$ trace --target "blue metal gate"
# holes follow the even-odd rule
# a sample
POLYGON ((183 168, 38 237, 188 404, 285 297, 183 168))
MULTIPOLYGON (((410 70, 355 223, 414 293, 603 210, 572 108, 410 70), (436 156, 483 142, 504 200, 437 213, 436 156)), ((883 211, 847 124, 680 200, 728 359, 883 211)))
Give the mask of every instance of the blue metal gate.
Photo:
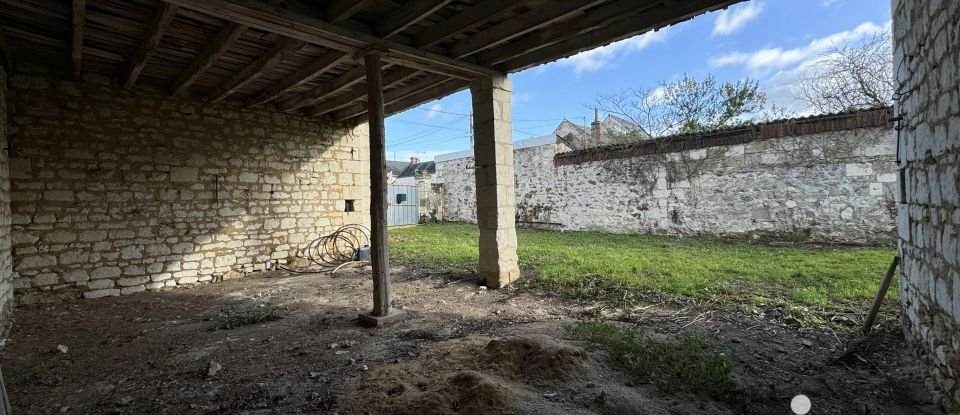
POLYGON ((388 206, 387 212, 388 220, 388 226, 411 225, 419 223, 419 216, 418 207, 419 203, 418 196, 417 187, 412 185, 388 185, 388 206))

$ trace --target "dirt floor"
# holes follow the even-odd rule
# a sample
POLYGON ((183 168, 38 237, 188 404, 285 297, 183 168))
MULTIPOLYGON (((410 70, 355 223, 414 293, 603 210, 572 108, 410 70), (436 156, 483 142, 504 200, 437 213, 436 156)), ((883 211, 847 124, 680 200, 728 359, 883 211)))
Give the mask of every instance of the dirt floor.
POLYGON ((458 413, 542 413, 671 414, 718 413, 790 414, 789 400, 798 393, 810 396, 815 414, 937 414, 908 354, 898 327, 883 329, 840 359, 847 339, 828 330, 799 330, 784 324, 776 310, 746 313, 647 304, 625 315, 608 316, 650 334, 669 336, 689 329, 714 338, 735 362, 738 382, 767 392, 769 396, 740 406, 715 402, 703 396, 666 394, 618 369, 604 351, 573 339, 568 328, 593 307, 528 289, 485 290, 474 280, 455 281, 440 275, 397 269, 393 295, 408 315, 403 322, 375 330, 356 326, 357 313, 368 308, 372 286, 368 271, 348 270, 331 274, 307 275, 272 272, 194 288, 16 309, 16 324, 0 355, 0 360, 16 414, 89 413, 160 414, 388 413, 401 414, 458 413))

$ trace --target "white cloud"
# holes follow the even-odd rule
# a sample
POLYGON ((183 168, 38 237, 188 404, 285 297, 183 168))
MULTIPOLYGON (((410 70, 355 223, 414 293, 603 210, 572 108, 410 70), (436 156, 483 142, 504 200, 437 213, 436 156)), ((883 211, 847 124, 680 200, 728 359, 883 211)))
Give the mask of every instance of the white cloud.
POLYGON ((640 51, 657 43, 665 41, 668 35, 668 29, 661 29, 663 30, 649 32, 601 47, 580 53, 557 62, 557 65, 571 67, 578 76, 586 72, 597 71, 610 67, 615 59, 628 53, 640 51))
POLYGON ((792 49, 772 48, 767 48, 749 52, 734 52, 711 58, 710 63, 714 66, 721 66, 742 65, 752 72, 766 73, 817 59, 819 55, 838 45, 869 37, 889 28, 890 24, 878 25, 871 22, 865 22, 851 30, 835 33, 828 36, 816 39, 804 46, 792 49))
POLYGON ((760 15, 764 7, 763 3, 753 1, 740 6, 735 6, 720 12, 715 21, 712 34, 715 36, 723 36, 731 34, 738 31, 743 28, 746 24, 760 15))
POLYGON ((511 99, 513 104, 518 104, 522 103, 529 102, 533 99, 534 95, 529 92, 523 92, 517 93, 519 92, 514 91, 511 99))
POLYGON ((430 106, 424 113, 424 119, 430 120, 442 115, 443 115, 443 106, 438 102, 430 106))

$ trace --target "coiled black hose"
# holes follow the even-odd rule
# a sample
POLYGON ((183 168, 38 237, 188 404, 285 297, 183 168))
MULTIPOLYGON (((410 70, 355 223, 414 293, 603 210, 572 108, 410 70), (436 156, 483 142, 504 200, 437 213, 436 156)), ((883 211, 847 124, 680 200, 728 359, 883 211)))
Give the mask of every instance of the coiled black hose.
POLYGON ((369 248, 369 230, 365 226, 356 224, 348 224, 341 227, 329 234, 317 238, 311 241, 302 249, 298 252, 297 256, 308 260, 311 264, 306 268, 295 268, 286 266, 278 263, 278 268, 291 272, 300 273, 313 273, 330 271, 345 263, 359 260, 361 248, 369 248))

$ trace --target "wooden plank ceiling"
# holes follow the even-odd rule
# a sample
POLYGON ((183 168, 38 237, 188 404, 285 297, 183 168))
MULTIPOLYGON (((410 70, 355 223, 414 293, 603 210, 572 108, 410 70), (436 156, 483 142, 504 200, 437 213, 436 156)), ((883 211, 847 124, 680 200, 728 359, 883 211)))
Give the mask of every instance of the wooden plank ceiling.
POLYGON ((478 76, 515 72, 663 27, 743 0, 217 0, 0 0, 0 33, 14 62, 31 62, 70 68, 75 77, 89 71, 115 77, 125 89, 142 83, 178 94, 193 94, 212 101, 235 100, 248 105, 273 105, 281 111, 298 111, 313 116, 354 123, 365 120, 363 53, 381 52, 384 62, 384 101, 389 115, 466 88, 478 76))

